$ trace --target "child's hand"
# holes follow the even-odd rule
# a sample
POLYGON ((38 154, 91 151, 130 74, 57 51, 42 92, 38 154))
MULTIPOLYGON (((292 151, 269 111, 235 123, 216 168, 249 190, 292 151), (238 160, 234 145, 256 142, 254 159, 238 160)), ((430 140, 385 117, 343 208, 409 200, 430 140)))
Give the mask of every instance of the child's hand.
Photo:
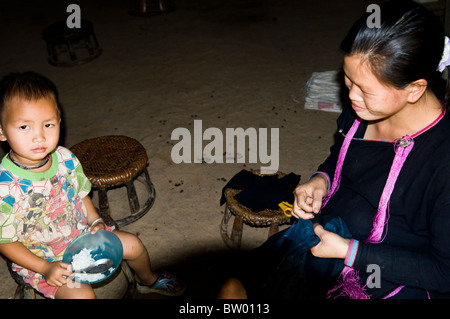
POLYGON ((301 218, 306 220, 313 218, 315 214, 319 213, 322 205, 322 201, 327 191, 327 183, 326 179, 318 174, 312 178, 304 184, 297 186, 294 192, 294 202, 293 206, 292 215, 297 218, 301 218))
POLYGON ((98 230, 105 230, 105 224, 102 222, 98 222, 100 223, 96 223, 92 228, 91 226, 91 234, 95 234, 98 230))
POLYGON ((73 275, 70 264, 61 262, 48 262, 48 264, 43 274, 42 274, 45 278, 46 282, 51 286, 55 286, 59 287, 66 284, 71 279, 67 278, 73 275))

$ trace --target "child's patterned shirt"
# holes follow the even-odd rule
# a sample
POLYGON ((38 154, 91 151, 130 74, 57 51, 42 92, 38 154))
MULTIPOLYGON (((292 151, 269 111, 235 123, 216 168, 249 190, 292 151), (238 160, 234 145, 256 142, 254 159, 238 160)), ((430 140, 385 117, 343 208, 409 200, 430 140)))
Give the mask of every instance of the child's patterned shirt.
MULTIPOLYGON (((52 165, 47 171, 37 173, 28 171, 17 166, 11 162, 7 155, 3 159, 0 166, 0 243, 20 242, 38 257, 44 258, 49 261, 60 261, 66 248, 72 240, 88 228, 86 211, 81 199, 89 193, 91 184, 84 174, 81 166, 74 154, 64 147, 58 147, 51 155, 52 165)), ((14 264, 12 268, 28 281, 33 277, 41 279, 40 275, 14 264)))

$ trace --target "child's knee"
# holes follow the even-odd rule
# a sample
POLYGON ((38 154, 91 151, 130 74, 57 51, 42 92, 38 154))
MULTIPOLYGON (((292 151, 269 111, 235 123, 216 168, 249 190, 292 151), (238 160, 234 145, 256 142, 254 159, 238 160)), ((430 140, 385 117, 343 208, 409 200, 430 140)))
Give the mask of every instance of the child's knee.
POLYGON ((117 234, 119 237, 122 243, 123 249, 123 254, 125 259, 132 258, 142 253, 145 249, 145 248, 141 240, 136 235, 129 233, 125 232, 121 232, 117 234))
POLYGON ((91 286, 86 284, 82 284, 74 282, 69 283, 71 284, 64 285, 59 288, 56 292, 55 297, 55 299, 94 299, 96 298, 95 293, 91 286))
POLYGON ((140 251, 145 248, 144 247, 143 244, 140 239, 136 235, 130 234, 130 236, 128 238, 128 245, 130 250, 134 252, 136 252, 140 251))
POLYGON ((94 290, 90 287, 89 289, 81 289, 77 294, 77 298, 82 299, 95 299, 96 297, 94 290))

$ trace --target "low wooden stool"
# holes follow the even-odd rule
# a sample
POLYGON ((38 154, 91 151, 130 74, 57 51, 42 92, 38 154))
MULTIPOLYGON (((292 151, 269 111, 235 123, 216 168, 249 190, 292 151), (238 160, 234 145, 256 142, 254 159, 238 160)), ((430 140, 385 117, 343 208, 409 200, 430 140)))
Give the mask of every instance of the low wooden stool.
POLYGON ((128 199, 131 215, 115 221, 118 226, 123 226, 131 223, 137 220, 147 213, 153 205, 155 198, 155 189, 148 172, 148 158, 145 148, 136 140, 130 137, 115 135, 94 138, 83 141, 71 147, 71 151, 75 154, 80 161, 86 176, 92 184, 92 189, 98 193, 99 211, 111 215, 107 194, 108 189, 125 186, 127 190, 128 199), (135 179, 139 181, 144 185, 148 195, 141 208, 134 183, 135 179))
POLYGON ((101 54, 102 50, 95 35, 93 25, 90 21, 82 19, 80 28, 68 28, 65 21, 57 22, 45 28, 42 33, 42 37, 46 41, 48 54, 48 62, 55 66, 73 66, 83 64, 93 60, 101 54))
MULTIPOLYGON (((268 238, 279 231, 279 226, 290 223, 290 218, 286 216, 281 208, 276 210, 266 209, 262 211, 255 212, 243 205, 234 198, 242 189, 237 189, 227 188, 224 193, 226 201, 225 210, 221 225, 221 236, 227 246, 233 249, 239 249, 241 246, 243 227, 244 223, 252 227, 269 227, 268 238), (234 215, 235 216, 232 228, 231 235, 228 234, 228 225, 229 219, 234 215)), ((286 175, 281 172, 277 172, 278 179, 286 175)), ((260 171, 253 171, 254 174, 260 175, 260 171)))
POLYGON ((151 16, 159 14, 166 13, 172 10, 171 6, 166 2, 169 0, 134 0, 134 6, 129 12, 131 15, 144 17, 147 16, 151 16))

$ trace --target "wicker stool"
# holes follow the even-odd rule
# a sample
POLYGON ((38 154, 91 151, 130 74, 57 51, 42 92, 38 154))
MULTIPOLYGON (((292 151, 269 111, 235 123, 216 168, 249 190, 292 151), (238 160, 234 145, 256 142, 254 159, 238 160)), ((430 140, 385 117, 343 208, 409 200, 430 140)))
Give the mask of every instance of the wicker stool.
POLYGON ((101 54, 102 50, 100 47, 95 35, 93 26, 91 22, 81 19, 81 28, 68 28, 65 21, 58 22, 51 25, 44 29, 42 36, 47 43, 48 59, 49 63, 56 66, 72 66, 86 63, 93 60, 101 54))
POLYGON ((7 265, 7 267, 12 277, 18 285, 14 294, 14 299, 35 299, 36 297, 36 293, 34 289, 27 283, 25 283, 22 277, 12 270, 12 262, 8 259, 6 259, 7 265))
POLYGON ((129 12, 131 15, 144 17, 147 16, 151 16, 164 13, 171 11, 171 6, 166 2, 169 0, 134 0, 133 7, 129 12))
POLYGON ((147 169, 148 159, 145 148, 136 140, 132 138, 124 136, 104 136, 85 140, 71 147, 71 151, 77 156, 81 163, 85 174, 92 184, 92 190, 98 192, 99 211, 111 215, 107 194, 108 189, 126 186, 131 215, 115 221, 118 226, 123 226, 131 223, 137 220, 147 213, 153 205, 155 198, 155 189, 152 183, 147 169), (145 201, 141 201, 142 207, 138 198, 134 182, 136 180, 140 181, 145 187, 148 196, 145 201))
MULTIPOLYGON (((262 210, 264 211, 255 212, 240 203, 233 197, 243 190, 229 188, 224 191, 226 202, 224 215, 221 224, 221 236, 227 246, 233 249, 239 249, 241 246, 243 227, 244 223, 253 227, 269 227, 268 238, 279 231, 279 226, 290 222, 290 218, 285 215, 281 209, 274 210, 268 209, 262 210), (228 233, 228 223, 233 214, 235 217, 232 228, 231 237, 228 233)), ((284 177, 285 173, 277 172, 278 178, 284 177)), ((256 170, 252 173, 260 175, 260 172, 256 170)))

